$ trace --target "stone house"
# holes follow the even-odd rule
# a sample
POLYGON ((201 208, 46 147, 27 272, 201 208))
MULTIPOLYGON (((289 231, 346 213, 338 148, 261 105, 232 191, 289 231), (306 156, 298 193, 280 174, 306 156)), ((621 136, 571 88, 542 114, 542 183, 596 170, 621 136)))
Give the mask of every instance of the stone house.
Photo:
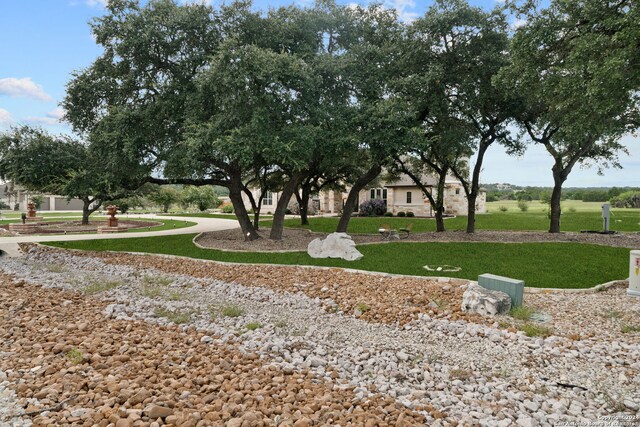
MULTIPOLYGON (((387 211, 396 215, 400 212, 411 212, 420 217, 430 217, 434 215, 434 211, 427 197, 423 195, 422 191, 407 175, 403 175, 398 179, 393 181, 381 182, 378 186, 365 189, 359 193, 358 206, 366 200, 375 199, 380 199, 384 201, 387 207, 387 211)), ((459 180, 452 176, 448 176, 445 185, 445 213, 451 215, 467 215, 467 197, 459 180)), ((339 214, 341 211, 349 193, 335 190, 324 190, 312 197, 310 210, 323 214, 339 214)), ((275 212, 280 193, 267 191, 262 204, 262 213, 275 212)), ((486 192, 481 190, 476 202, 476 212, 481 213, 486 212, 486 192)), ((436 191, 437 182, 435 176, 424 176, 423 181, 432 191, 436 191)), ((252 190, 255 198, 259 197, 259 189, 252 190)), ((245 205, 249 210, 250 204, 245 195, 245 205)), ((293 197, 291 203, 296 203, 293 197)))

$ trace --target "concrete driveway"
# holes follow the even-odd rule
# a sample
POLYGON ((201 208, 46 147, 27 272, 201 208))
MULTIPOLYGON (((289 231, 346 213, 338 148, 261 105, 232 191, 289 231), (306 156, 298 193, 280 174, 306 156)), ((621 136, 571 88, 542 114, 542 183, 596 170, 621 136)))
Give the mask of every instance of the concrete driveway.
MULTIPOLYGON (((236 220, 212 218, 190 217, 159 216, 151 214, 143 214, 128 217, 132 218, 165 220, 169 219, 173 220, 195 222, 194 226, 158 231, 150 231, 132 232, 108 234, 79 234, 57 235, 23 235, 8 237, 0 237, 0 251, 5 253, 1 255, 16 256, 21 256, 18 244, 30 242, 90 240, 128 238, 170 235, 189 234, 238 228, 239 224, 236 220)), ((120 216, 121 220, 126 217, 120 216)))

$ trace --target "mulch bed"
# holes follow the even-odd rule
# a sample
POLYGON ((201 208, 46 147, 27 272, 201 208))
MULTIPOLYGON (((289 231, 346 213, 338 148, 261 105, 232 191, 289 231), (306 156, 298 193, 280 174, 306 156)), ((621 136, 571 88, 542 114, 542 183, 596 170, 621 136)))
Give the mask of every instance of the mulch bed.
MULTIPOLYGON (((633 248, 640 247, 640 234, 636 233, 608 235, 570 232, 560 233, 537 232, 531 231, 482 231, 471 234, 461 231, 412 233, 408 239, 400 240, 406 242, 488 242, 515 243, 544 242, 574 242, 609 246, 633 248)), ((327 233, 313 233, 305 229, 285 228, 282 241, 275 241, 268 239, 270 229, 261 229, 259 233, 263 239, 248 242, 244 240, 244 236, 239 229, 208 232, 198 236, 196 241, 201 247, 224 250, 258 252, 289 251, 306 251, 308 245, 313 239, 326 237, 327 233)), ((356 244, 387 243, 379 234, 352 234, 351 236, 356 244)))

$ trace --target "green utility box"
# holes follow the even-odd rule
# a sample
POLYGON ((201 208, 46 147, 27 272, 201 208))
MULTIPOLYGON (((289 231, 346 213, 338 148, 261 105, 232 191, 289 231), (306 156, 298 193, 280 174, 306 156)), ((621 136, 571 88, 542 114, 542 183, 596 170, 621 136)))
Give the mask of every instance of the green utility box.
POLYGON ((515 279, 486 273, 478 276, 478 284, 486 289, 504 292, 511 297, 511 307, 517 307, 523 304, 525 282, 522 280, 515 279))

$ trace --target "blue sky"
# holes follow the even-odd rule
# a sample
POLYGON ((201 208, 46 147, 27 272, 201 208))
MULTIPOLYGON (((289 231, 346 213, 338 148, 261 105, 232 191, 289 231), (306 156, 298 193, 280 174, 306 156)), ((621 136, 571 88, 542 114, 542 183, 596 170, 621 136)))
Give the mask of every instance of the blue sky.
MULTIPOLYGON (((72 72, 88 66, 102 52, 91 37, 88 21, 104 12, 104 0, 24 0, 16 1, 0 0, 0 97, 0 130, 6 130, 9 126, 22 123, 41 126, 53 132, 70 132, 68 126, 58 121, 63 112, 57 105, 64 97, 66 83, 71 77, 72 72)), ((551 185, 551 159, 543 148, 532 146, 521 159, 507 156, 499 146, 491 148, 486 156, 482 181, 486 183, 505 182, 522 185, 551 185)), ((640 186, 640 139, 629 135, 623 140, 633 155, 620 155, 624 170, 606 170, 604 176, 597 176, 595 169, 576 169, 571 175, 565 186, 640 186)), ((411 0, 387 0, 384 6, 396 8, 402 16, 408 19, 423 14, 431 1, 411 0)), ((291 0, 257 0, 254 7, 262 9, 269 7, 292 3, 291 0)), ((476 0, 471 3, 490 8, 496 4, 496 0, 476 0)), ((310 4, 312 0, 297 0, 300 5, 310 4)), ((349 3, 367 4, 366 0, 342 2, 349 3)), ((213 0, 214 5, 220 0, 213 0)))

